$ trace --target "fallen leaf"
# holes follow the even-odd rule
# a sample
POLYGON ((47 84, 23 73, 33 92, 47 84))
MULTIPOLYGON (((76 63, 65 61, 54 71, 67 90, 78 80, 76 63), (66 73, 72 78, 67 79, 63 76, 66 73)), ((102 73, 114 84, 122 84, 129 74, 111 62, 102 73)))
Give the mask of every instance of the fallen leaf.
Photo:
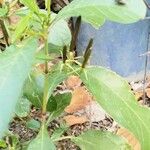
POLYGON ((0 4, 3 4, 4 0, 0 0, 0 4))
POLYGON ((91 103, 85 107, 85 113, 88 119, 92 122, 98 122, 104 119, 105 119, 106 116, 104 115, 106 114, 102 107, 95 101, 91 101, 91 103))
POLYGON ((70 126, 78 124, 82 124, 88 121, 89 120, 85 117, 87 116, 80 116, 80 117, 72 115, 67 115, 69 116, 65 116, 64 119, 66 122, 66 124, 70 126))
POLYGON ((11 25, 15 25, 20 21, 20 17, 16 15, 13 15, 9 17, 9 20, 11 25))
POLYGON ((137 100, 139 100, 143 95, 143 91, 138 91, 140 92, 136 92, 134 93, 137 100))
POLYGON ((131 82, 130 84, 132 89, 134 90, 132 91, 141 91, 143 88, 143 83, 140 82, 138 83, 131 82))
POLYGON ((3 35, 2 29, 0 29, 0 38, 1 40, 4 36, 3 35))
POLYGON ((80 78, 77 76, 70 76, 65 82, 66 87, 69 89, 73 89, 80 86, 82 82, 80 78))
POLYGON ((141 147, 139 142, 132 133, 127 130, 128 129, 122 128, 118 130, 117 135, 119 135, 125 138, 128 142, 133 148, 133 150, 141 150, 141 147))
POLYGON ((148 98, 150 98, 150 88, 147 88, 145 91, 148 98))
POLYGON ((88 91, 84 88, 86 87, 79 87, 75 89, 72 94, 72 98, 69 106, 66 107, 65 110, 67 113, 72 113, 77 112, 77 111, 85 108, 85 106, 87 106, 92 100, 92 98, 88 91))

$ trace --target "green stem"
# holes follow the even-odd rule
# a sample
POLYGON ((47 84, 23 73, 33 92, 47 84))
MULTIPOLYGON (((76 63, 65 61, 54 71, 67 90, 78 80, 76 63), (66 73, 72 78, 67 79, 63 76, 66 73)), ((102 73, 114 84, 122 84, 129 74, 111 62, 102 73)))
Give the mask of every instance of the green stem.
POLYGON ((57 139, 52 140, 54 141, 54 142, 63 140, 67 139, 71 139, 75 137, 71 136, 64 136, 66 137, 61 137, 57 139))
MULTIPOLYGON (((47 36, 45 46, 45 56, 48 57, 49 56, 48 49, 48 34, 47 36)), ((49 73, 48 72, 48 62, 49 61, 45 60, 45 74, 49 73)))
POLYGON ((18 2, 18 0, 15 0, 11 2, 9 6, 9 9, 15 6, 18 2))
MULTIPOLYGON (((44 124, 46 120, 45 116, 47 109, 48 98, 49 98, 48 94, 49 90, 48 85, 49 87, 48 83, 49 85, 48 79, 49 81, 48 77, 49 79, 48 70, 49 70, 48 67, 48 60, 45 60, 45 72, 44 87, 43 101, 42 108, 42 116, 43 122, 44 124)), ((48 27, 46 28, 45 33, 46 33, 45 40, 46 41, 45 44, 45 56, 47 57, 49 56, 48 47, 48 41, 49 27, 50 15, 51 11, 50 7, 51 3, 51 0, 47 0, 47 1, 45 0, 45 5, 47 9, 48 15, 49 16, 47 22, 48 27)))
POLYGON ((48 99, 48 90, 49 92, 48 87, 48 74, 45 74, 44 85, 44 91, 43 98, 42 111, 43 116, 45 116, 46 112, 47 105, 48 99))
MULTIPOLYGON (((44 85, 44 89, 43 100, 42 111, 43 117, 44 117, 46 113, 46 109, 48 100, 48 89, 49 91, 48 86, 48 60, 45 60, 45 74, 44 85)), ((49 56, 48 51, 48 34, 46 35, 45 50, 45 56, 48 57, 49 56)), ((43 120, 45 120, 44 118, 43 120)))
POLYGON ((51 1, 52 0, 45 0, 45 6, 47 10, 48 14, 49 17, 51 9, 51 7, 50 9, 51 1))
POLYGON ((53 119, 53 111, 48 118, 47 122, 46 123, 47 127, 49 124, 53 119))

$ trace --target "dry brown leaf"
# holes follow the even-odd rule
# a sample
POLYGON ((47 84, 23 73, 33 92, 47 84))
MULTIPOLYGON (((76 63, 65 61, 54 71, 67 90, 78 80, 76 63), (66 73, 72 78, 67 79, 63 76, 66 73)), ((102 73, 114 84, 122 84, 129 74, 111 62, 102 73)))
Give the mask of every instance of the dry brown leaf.
POLYGON ((143 95, 143 91, 138 91, 140 92, 135 92, 135 96, 138 101, 140 97, 141 98, 143 95))
POLYGON ((20 17, 16 15, 13 15, 9 17, 9 21, 11 25, 15 25, 20 21, 20 17))
POLYGON ((69 116, 65 116, 64 119, 66 121, 67 125, 71 126, 74 125, 78 124, 82 124, 88 121, 89 120, 85 117, 87 116, 82 116, 78 117, 73 115, 67 115, 69 116))
POLYGON ((82 82, 80 78, 76 76, 71 76, 65 81, 65 85, 66 85, 68 89, 73 89, 80 86, 82 82))
POLYGON ((0 38, 1 40, 4 36, 3 35, 2 29, 0 29, 0 38))
POLYGON ((0 4, 3 4, 4 0, 0 0, 0 4))
POLYGON ((117 135, 119 135, 125 138, 128 142, 133 148, 133 150, 141 150, 141 147, 139 142, 132 133, 127 130, 127 129, 122 128, 118 130, 117 135))
POLYGON ((148 97, 149 99, 150 97, 150 88, 147 88, 145 91, 148 97))
POLYGON ((75 89, 72 94, 72 98, 69 106, 66 107, 65 110, 67 113, 72 113, 77 112, 77 111, 85 108, 85 106, 87 106, 92 100, 92 98, 88 91, 83 87, 79 87, 75 89))

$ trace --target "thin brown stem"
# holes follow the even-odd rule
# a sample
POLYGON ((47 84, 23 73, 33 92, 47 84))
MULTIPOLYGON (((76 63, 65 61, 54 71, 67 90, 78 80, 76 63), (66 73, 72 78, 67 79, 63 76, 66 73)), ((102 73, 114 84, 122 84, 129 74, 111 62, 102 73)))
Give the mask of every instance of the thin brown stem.
POLYGON ((75 49, 78 35, 80 30, 81 22, 81 17, 80 15, 77 19, 76 24, 75 22, 75 27, 74 31, 72 35, 72 38, 70 46, 70 50, 72 53, 75 49))
POLYGON ((0 24, 3 34, 5 41, 7 46, 9 46, 9 36, 5 25, 4 21, 0 19, 0 24))
POLYGON ((148 9, 150 9, 150 7, 149 3, 145 0, 143 0, 148 9))

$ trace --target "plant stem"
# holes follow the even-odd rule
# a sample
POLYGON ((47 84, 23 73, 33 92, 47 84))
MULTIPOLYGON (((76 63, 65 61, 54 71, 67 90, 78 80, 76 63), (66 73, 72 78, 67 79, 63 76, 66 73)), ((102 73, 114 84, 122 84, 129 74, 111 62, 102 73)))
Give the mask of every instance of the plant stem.
POLYGON ((61 137, 57 139, 52 140, 54 141, 54 142, 63 140, 67 139, 71 139, 75 137, 71 136, 64 136, 66 137, 61 137))
MULTIPOLYGON (((45 71, 44 86, 43 98, 42 113, 43 117, 44 117, 46 113, 46 109, 48 100, 48 60, 45 60, 45 71)), ((45 41, 46 39, 45 46, 45 54, 47 58, 49 54, 48 53, 48 35, 47 33, 46 37, 45 41)))
MULTIPOLYGON (((6 42, 6 45, 9 46, 9 35, 6 28, 4 20, 0 19, 0 24, 3 34, 4 38, 6 42)), ((0 2, 0 8, 2 8, 2 4, 0 2)))
MULTIPOLYGON (((47 36, 45 46, 45 56, 48 57, 49 56, 48 49, 48 34, 47 36)), ((49 73, 48 72, 48 62, 49 61, 45 60, 45 74, 49 73)))
POLYGON ((0 20, 0 24, 3 34, 4 38, 6 42, 6 45, 9 46, 9 39, 8 41, 9 36, 4 22, 3 20, 0 20))
POLYGON ((46 114, 46 110, 48 99, 48 74, 45 74, 44 85, 44 90, 43 99, 42 110, 42 114, 45 115, 46 114))
POLYGON ((46 123, 47 127, 48 125, 53 119, 53 111, 48 118, 47 122, 46 123))
POLYGON ((9 6, 9 9, 15 6, 18 2, 18 0, 15 0, 11 2, 9 6))
POLYGON ((51 0, 45 0, 45 6, 47 10, 48 14, 49 17, 51 9, 50 7, 52 6, 50 6, 51 4, 51 0))
POLYGON ((72 34, 72 38, 70 46, 70 51, 73 52, 75 50, 77 39, 79 32, 81 24, 81 16, 79 16, 76 21, 75 26, 74 32, 72 34))
MULTIPOLYGON (((48 85, 49 87, 48 83, 49 85, 48 79, 49 81, 48 77, 49 79, 48 74, 48 60, 45 60, 45 72, 44 87, 43 97, 42 112, 42 120, 44 124, 46 119, 45 116, 47 108, 47 104, 49 96, 48 95, 49 90, 48 85)), ((49 28, 49 24, 51 17, 50 19, 51 8, 50 10, 51 0, 47 0, 47 1, 45 0, 45 5, 47 9, 48 14, 47 23, 47 27, 45 31, 46 35, 45 33, 45 56, 47 57, 49 56, 48 47, 48 40, 49 28)))

